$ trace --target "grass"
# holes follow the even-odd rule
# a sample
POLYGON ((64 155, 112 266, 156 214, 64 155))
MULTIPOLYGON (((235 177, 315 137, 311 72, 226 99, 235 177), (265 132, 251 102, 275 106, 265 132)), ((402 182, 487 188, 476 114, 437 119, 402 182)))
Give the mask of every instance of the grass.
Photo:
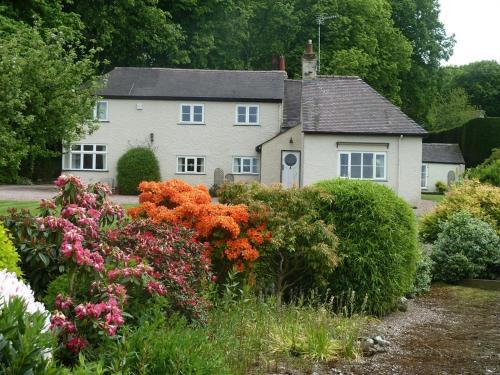
POLYGON ((421 195, 421 199, 424 200, 428 200, 436 202, 440 202, 444 199, 444 195, 442 194, 438 194, 422 193, 421 195))
MULTIPOLYGON (((27 209, 34 213, 39 206, 39 201, 26 201, 6 200, 0 200, 0 216, 5 215, 9 212, 6 211, 10 208, 23 209, 27 209)), ((136 204, 121 204, 126 209, 136 206, 136 204)))

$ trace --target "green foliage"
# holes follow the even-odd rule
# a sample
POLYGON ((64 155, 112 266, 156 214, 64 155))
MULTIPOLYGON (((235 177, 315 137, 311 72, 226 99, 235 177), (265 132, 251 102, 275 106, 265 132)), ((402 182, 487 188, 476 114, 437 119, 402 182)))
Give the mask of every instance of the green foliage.
POLYGON ((474 167, 483 162, 491 153, 493 149, 500 146, 500 118, 477 118, 470 121, 462 126, 443 131, 432 133, 431 132, 424 142, 433 143, 459 143, 466 163, 466 168, 474 167))
POLYGON ((136 147, 129 150, 123 155, 119 159, 117 167, 117 182, 118 188, 121 194, 127 194, 131 195, 138 194, 138 185, 143 181, 160 181, 160 169, 158 161, 154 153, 150 148, 144 147, 136 147))
POLYGON ((44 328, 46 321, 46 317, 42 314, 38 312, 32 314, 26 313, 26 307, 24 301, 19 298, 13 298, 9 302, 0 307, 0 373, 7 375, 30 374, 40 375, 45 374, 54 374, 56 373, 52 363, 49 358, 51 352, 55 346, 54 336, 44 328))
POLYGON ((337 264, 336 250, 338 241, 335 235, 333 225, 327 224, 321 219, 319 209, 322 203, 330 204, 329 196, 314 188, 292 189, 285 189, 280 186, 267 187, 256 183, 254 184, 225 184, 219 190, 219 198, 221 203, 228 204, 246 204, 251 212, 265 214, 266 229, 272 233, 271 239, 259 247, 260 255, 255 265, 255 270, 261 290, 272 290, 280 297, 294 288, 306 293, 311 289, 326 288, 328 279, 337 264))
POLYGON ((330 288, 335 296, 352 289, 357 295, 356 305, 360 307, 367 296, 367 312, 381 314, 393 308, 397 300, 409 290, 414 278, 418 254, 416 219, 410 206, 387 187, 368 181, 335 179, 320 182, 315 185, 332 195, 333 204, 323 206, 323 217, 326 221, 335 225, 336 233, 339 238, 339 246, 338 250, 341 261, 330 280, 330 288))
POLYGON ((451 216, 449 220, 442 224, 441 229, 436 242, 433 247, 432 256, 434 263, 434 267, 433 271, 434 279, 449 282, 456 282, 464 279, 473 278, 493 278, 496 276, 490 272, 500 266, 500 238, 492 227, 487 223, 475 218, 469 213, 462 211, 451 216))
POLYGON ((36 27, 30 27, 20 22, 15 22, 0 15, 0 95, 0 149, 3 151, 0 156, 0 182, 15 181, 21 162, 28 158, 32 160, 40 156, 50 156, 55 154, 49 146, 63 139, 69 143, 96 128, 92 118, 92 111, 96 98, 94 94, 97 87, 97 80, 94 70, 96 65, 93 61, 93 52, 84 50, 78 42, 61 31, 53 30, 49 31, 36 27))
POLYGON ((469 99, 464 89, 460 88, 455 88, 438 98, 431 108, 428 118, 428 125, 427 129, 432 131, 450 129, 462 125, 475 118, 479 117, 480 112, 477 108, 470 104, 469 99))
POLYGON ((420 257, 417 263, 417 267, 413 284, 407 294, 412 297, 418 296, 427 293, 430 289, 432 277, 433 262, 428 251, 424 249, 421 253, 420 257))
MULTIPOLYGON (((48 285, 47 289, 43 298, 43 302, 46 307, 48 311, 53 311, 56 309, 55 305, 55 301, 58 294, 66 296, 70 295, 70 278, 68 273, 64 273, 51 281, 48 285)), ((76 289, 79 289, 79 294, 85 294, 88 290, 89 285, 85 285, 82 281, 73 287, 76 289)))
POLYGON ((454 185, 448 192, 443 200, 435 207, 433 211, 422 218, 420 225, 420 235, 423 240, 428 243, 432 243, 436 241, 441 230, 440 225, 449 219, 452 215, 461 211, 467 211, 473 216, 488 223, 500 234, 500 188, 486 184, 482 184, 476 180, 466 180, 461 183, 454 185))
POLYGON ((448 186, 444 182, 440 181, 437 181, 435 184, 436 190, 440 193, 442 194, 448 190, 448 186))
POLYGON ((5 269, 10 272, 14 272, 18 276, 22 275, 21 269, 19 267, 20 258, 11 240, 11 236, 0 221, 0 270, 5 269))
POLYGON ((488 183, 498 187, 500 187, 500 148, 496 148, 492 150, 492 154, 480 165, 468 171, 467 176, 469 178, 474 178, 484 183, 488 183))

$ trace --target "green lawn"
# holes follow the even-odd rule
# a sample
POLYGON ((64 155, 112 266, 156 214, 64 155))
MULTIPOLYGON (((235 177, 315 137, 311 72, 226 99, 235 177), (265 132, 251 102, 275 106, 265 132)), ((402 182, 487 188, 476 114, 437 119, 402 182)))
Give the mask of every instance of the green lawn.
POLYGON ((442 194, 438 194, 422 193, 421 195, 421 199, 424 200, 429 200, 433 201, 438 202, 442 201, 444 199, 444 195, 442 194))
MULTIPOLYGON (((39 206, 39 201, 25 201, 5 200, 0 200, 0 216, 7 214, 7 210, 10 208, 24 209, 23 208, 31 210, 34 213, 38 212, 36 210, 39 206)), ((121 205, 126 209, 136 206, 135 204, 125 204, 121 205)))

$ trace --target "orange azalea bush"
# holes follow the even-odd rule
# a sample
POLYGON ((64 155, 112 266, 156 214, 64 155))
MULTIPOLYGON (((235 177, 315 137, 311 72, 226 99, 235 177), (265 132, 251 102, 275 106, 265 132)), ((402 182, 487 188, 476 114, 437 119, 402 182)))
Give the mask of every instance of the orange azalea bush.
POLYGON ((148 217, 155 223, 166 222, 195 229, 200 239, 208 242, 212 259, 223 262, 226 267, 233 265, 240 271, 250 268, 259 255, 257 248, 270 239, 271 235, 266 229, 264 212, 254 212, 250 214, 246 205, 228 205, 212 203, 208 190, 204 185, 193 186, 181 180, 175 179, 169 181, 159 182, 142 182, 139 186, 140 193, 139 198, 141 205, 127 210, 133 218, 142 217, 148 217))

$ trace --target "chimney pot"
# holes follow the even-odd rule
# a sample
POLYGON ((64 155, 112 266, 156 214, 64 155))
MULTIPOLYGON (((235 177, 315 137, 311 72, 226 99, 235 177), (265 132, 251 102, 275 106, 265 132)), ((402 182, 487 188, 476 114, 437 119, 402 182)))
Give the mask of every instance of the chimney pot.
POLYGON ((285 67, 285 57, 282 55, 280 55, 279 60, 279 69, 280 71, 284 71, 286 70, 285 67))
POLYGON ((304 54, 302 58, 302 76, 303 80, 311 79, 315 79, 317 72, 316 73, 317 67, 317 60, 313 50, 312 40, 308 40, 304 54))
POLYGON ((306 54, 311 55, 313 54, 313 49, 312 40, 308 40, 308 42, 306 46, 306 54))

